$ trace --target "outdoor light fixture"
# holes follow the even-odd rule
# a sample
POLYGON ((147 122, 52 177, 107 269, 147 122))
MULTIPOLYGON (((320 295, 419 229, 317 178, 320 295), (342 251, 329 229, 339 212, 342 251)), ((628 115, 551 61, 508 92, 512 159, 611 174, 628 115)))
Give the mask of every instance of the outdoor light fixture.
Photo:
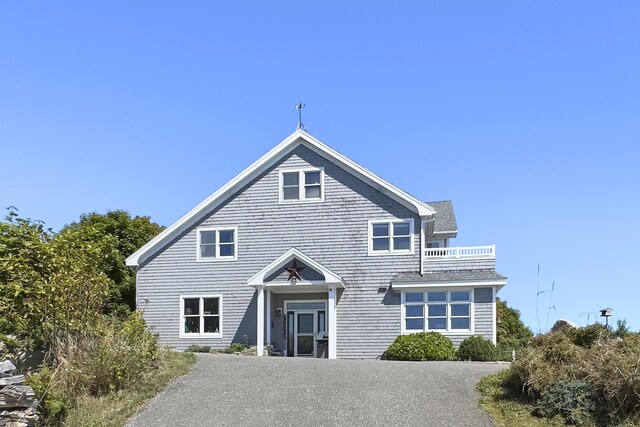
POLYGON ((277 307, 276 310, 276 315, 277 317, 281 317, 283 313, 283 309, 281 307, 277 307))

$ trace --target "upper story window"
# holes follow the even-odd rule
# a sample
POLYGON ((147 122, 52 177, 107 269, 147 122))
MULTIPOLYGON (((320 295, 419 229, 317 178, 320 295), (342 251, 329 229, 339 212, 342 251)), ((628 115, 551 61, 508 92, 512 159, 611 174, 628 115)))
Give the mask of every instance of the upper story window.
POLYGON ((324 197, 324 173, 322 169, 306 169, 302 170, 290 170, 280 171, 280 202, 284 203, 306 201, 322 201, 324 197))
POLYGON ((404 318, 403 331, 408 332, 428 331, 461 332, 468 332, 472 330, 471 323, 471 290, 434 290, 425 292, 404 292, 402 301, 404 318))
POLYGON ((237 236, 237 228, 199 228, 197 231, 197 261, 204 261, 229 260, 237 260, 236 242, 237 236))
POLYGON ((402 254, 413 253, 413 219, 405 220, 381 221, 371 221, 369 224, 369 254, 402 254))

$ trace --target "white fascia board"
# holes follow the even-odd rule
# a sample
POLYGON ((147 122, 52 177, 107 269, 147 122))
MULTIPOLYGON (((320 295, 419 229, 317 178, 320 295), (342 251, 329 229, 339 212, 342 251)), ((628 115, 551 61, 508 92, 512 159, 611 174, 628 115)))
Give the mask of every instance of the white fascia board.
POLYGON ((221 204, 244 185, 274 164, 290 151, 297 146, 299 138, 309 143, 308 147, 317 153, 344 168, 351 173, 418 213, 422 217, 432 216, 436 212, 432 207, 407 194, 344 156, 302 130, 297 130, 285 139, 221 188, 212 194, 181 218, 126 259, 126 265, 134 267, 138 266, 175 236, 192 226, 206 214, 221 204))
POLYGON ((492 287, 494 286, 499 289, 506 285, 506 280, 494 280, 490 281, 482 280, 467 280, 469 281, 453 282, 444 281, 406 282, 392 282, 392 288, 400 290, 411 289, 438 288, 461 287, 492 287))
POLYGON ((362 166, 356 163, 347 157, 336 151, 319 140, 305 132, 303 138, 312 144, 310 148, 322 156, 344 168, 376 189, 381 191, 400 203, 414 211, 423 218, 429 217, 435 214, 435 209, 426 203, 419 200, 407 193, 401 190, 362 166))
POLYGON ((268 276, 276 270, 282 267, 295 258, 301 261, 306 265, 320 273, 325 277, 324 283, 336 285, 343 288, 345 287, 344 282, 342 278, 311 258, 307 256, 297 249, 298 248, 293 247, 286 252, 257 273, 247 281, 248 285, 255 287, 264 285, 264 278, 268 276))

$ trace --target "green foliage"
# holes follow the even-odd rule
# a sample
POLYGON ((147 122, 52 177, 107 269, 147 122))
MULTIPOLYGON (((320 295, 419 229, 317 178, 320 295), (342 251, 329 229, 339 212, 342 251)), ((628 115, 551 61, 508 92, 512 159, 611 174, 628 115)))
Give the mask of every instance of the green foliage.
POLYGON ((602 324, 596 323, 585 327, 577 328, 569 328, 562 330, 571 340, 576 345, 586 348, 590 347, 599 340, 611 336, 611 332, 602 324))
POLYGON ((566 380, 555 382, 542 392, 540 398, 537 402, 537 414, 547 418, 552 418, 556 416, 562 417, 567 424, 587 425, 592 424, 594 420, 598 418, 597 413, 600 406, 601 398, 590 383, 586 380, 566 380))
POLYGON ((497 360, 498 355, 495 347, 492 342, 481 337, 483 336, 475 335, 467 338, 462 341, 457 351, 458 358, 461 360, 482 361, 493 361, 497 360))
POLYGON ((246 344, 234 342, 230 344, 226 351, 227 352, 229 353, 242 352, 250 347, 248 344, 246 344))
POLYGON ((77 233, 91 238, 98 243, 102 235, 111 239, 112 251, 106 251, 101 254, 102 258, 100 269, 111 281, 107 303, 106 313, 125 314, 136 309, 135 294, 135 271, 126 267, 125 260, 130 255, 162 231, 163 227, 151 221, 149 217, 137 216, 133 218, 125 210, 110 211, 103 215, 96 213, 83 214, 78 223, 72 223, 64 228, 60 233, 77 233))
POLYGON ((196 344, 191 344, 186 350, 187 352, 198 353, 210 353, 211 351, 211 347, 209 346, 200 346, 196 344))
POLYGON ((497 347, 503 351, 508 350, 518 350, 524 348, 533 337, 532 331, 524 325, 520 318, 520 312, 516 309, 509 307, 506 302, 497 297, 496 301, 497 331, 497 347))
POLYGON ((407 335, 400 335, 396 339, 383 354, 383 358, 389 360, 419 361, 430 360, 454 360, 456 355, 456 351, 451 341, 447 338, 437 332, 423 332, 407 335))

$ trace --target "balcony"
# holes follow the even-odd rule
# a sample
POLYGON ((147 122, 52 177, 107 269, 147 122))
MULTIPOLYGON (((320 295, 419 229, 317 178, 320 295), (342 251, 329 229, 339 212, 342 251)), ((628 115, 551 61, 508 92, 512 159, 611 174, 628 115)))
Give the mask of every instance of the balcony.
POLYGON ((425 249, 423 263, 423 273, 446 271, 477 270, 495 270, 495 245, 490 245, 486 246, 454 247, 429 248, 425 249))

